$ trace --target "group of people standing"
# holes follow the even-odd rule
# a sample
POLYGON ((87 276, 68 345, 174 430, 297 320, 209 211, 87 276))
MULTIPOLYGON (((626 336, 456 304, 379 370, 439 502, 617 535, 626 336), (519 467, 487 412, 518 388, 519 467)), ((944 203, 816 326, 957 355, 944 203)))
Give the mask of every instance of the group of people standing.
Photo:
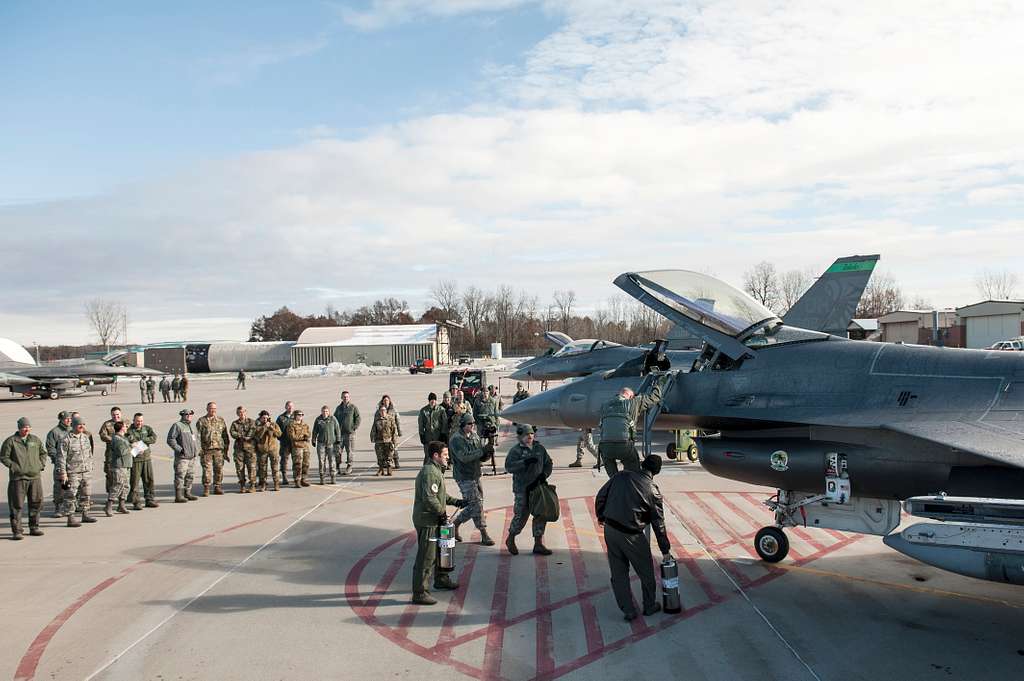
POLYGON ((189 380, 187 375, 180 375, 176 372, 172 378, 166 375, 162 377, 158 384, 153 377, 141 377, 139 382, 140 402, 144 404, 155 402, 156 392, 158 387, 164 403, 183 401, 188 400, 189 380))

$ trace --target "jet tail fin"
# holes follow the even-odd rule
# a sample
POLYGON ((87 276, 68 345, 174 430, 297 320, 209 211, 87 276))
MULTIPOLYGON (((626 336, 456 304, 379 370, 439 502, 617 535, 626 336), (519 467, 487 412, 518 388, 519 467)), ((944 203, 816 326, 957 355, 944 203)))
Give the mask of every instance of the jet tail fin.
POLYGON ((847 337, 847 329, 880 255, 850 256, 837 259, 813 284, 782 318, 785 325, 823 332, 842 337, 847 337))

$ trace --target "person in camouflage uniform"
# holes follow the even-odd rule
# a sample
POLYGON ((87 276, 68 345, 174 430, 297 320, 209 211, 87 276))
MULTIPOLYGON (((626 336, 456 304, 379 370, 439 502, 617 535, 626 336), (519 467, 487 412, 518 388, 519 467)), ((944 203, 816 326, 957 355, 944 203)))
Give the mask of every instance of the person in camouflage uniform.
POLYGON ((43 499, 43 489, 41 475, 45 467, 46 451, 43 442, 36 436, 31 434, 31 425, 28 418, 22 417, 17 420, 17 430, 0 445, 0 462, 9 469, 8 497, 10 520, 12 531, 12 540, 21 540, 23 536, 21 521, 21 510, 23 503, 27 501, 30 532, 30 536, 40 536, 44 534, 39 525, 43 499))
POLYGON ((109 463, 111 455, 111 444, 113 437, 115 423, 122 421, 122 412, 120 408, 116 406, 111 408, 110 412, 111 418, 104 422, 101 426, 99 433, 101 441, 105 442, 104 460, 105 490, 108 495, 111 492, 113 487, 113 479, 109 463))
POLYGON ((291 443, 288 437, 288 427, 291 423, 294 417, 294 407, 292 401, 287 401, 284 406, 284 411, 276 418, 276 424, 281 432, 278 455, 281 480, 281 484, 288 485, 287 476, 288 462, 291 455, 291 443))
POLYGON ((162 378, 159 384, 159 389, 164 403, 167 403, 171 401, 171 382, 165 374, 162 378))
POLYGON ((593 468, 597 469, 601 468, 601 460, 593 440, 591 428, 580 429, 580 433, 576 445, 576 461, 568 465, 572 468, 582 467, 582 461, 585 450, 593 455, 598 461, 593 468))
POLYGON ((443 407, 437 403, 437 394, 431 392, 428 396, 428 402, 418 413, 418 428, 419 438, 424 450, 424 465, 429 461, 428 444, 433 441, 441 441, 446 435, 445 423, 447 415, 443 407))
POLYGON ((79 527, 82 522, 87 523, 97 522, 88 513, 91 506, 91 480, 94 458, 93 438, 86 430, 84 421, 79 416, 73 416, 71 426, 71 431, 59 444, 57 461, 65 494, 66 506, 68 514, 67 527, 79 527), (73 517, 77 509, 81 512, 81 523, 73 517))
POLYGON ((431 455, 430 462, 418 472, 415 483, 415 494, 412 518, 417 537, 417 551, 413 566, 412 587, 412 603, 419 605, 434 605, 438 602, 431 596, 428 587, 433 576, 433 588, 441 590, 453 590, 458 588, 458 584, 452 581, 446 573, 436 573, 437 547, 436 542, 440 525, 447 523, 446 507, 450 505, 459 508, 464 506, 463 500, 447 496, 443 475, 448 463, 448 448, 441 442, 428 443, 428 450, 431 455))
POLYGON ((179 401, 181 398, 181 379, 178 373, 176 372, 171 383, 171 387, 173 394, 173 401, 179 401))
POLYGON ((146 394, 148 403, 155 403, 156 386, 157 386, 155 379, 149 376, 146 381, 146 394))
POLYGON ((292 421, 288 426, 288 438, 291 445, 293 484, 296 488, 309 486, 306 476, 308 471, 310 453, 311 431, 309 424, 304 422, 304 413, 300 410, 296 410, 292 421))
POLYGON ((453 436, 460 430, 462 417, 467 414, 471 416, 475 416, 473 408, 467 400, 461 390, 456 390, 453 396, 453 410, 449 422, 449 426, 448 430, 449 438, 453 436))
POLYGON ((181 397, 182 401, 187 401, 188 398, 189 382, 187 375, 183 374, 181 380, 181 397))
POLYGON ((402 437, 402 432, 399 413, 395 407, 389 395, 386 394, 382 396, 378 406, 385 406, 389 415, 394 422, 397 436, 395 442, 395 447, 392 454, 392 458, 395 470, 400 470, 400 465, 399 456, 397 447, 398 439, 402 437))
POLYGON ((217 404, 210 401, 207 405, 207 413, 197 421, 196 426, 199 435, 202 451, 201 462, 202 468, 203 496, 209 496, 212 482, 213 491, 214 495, 222 495, 223 464, 226 457, 229 461, 228 449, 230 442, 227 425, 223 418, 217 415, 217 404))
POLYGON ((191 421, 194 412, 190 409, 183 409, 179 412, 180 420, 172 425, 165 440, 174 453, 174 467, 175 503, 183 503, 198 499, 191 492, 193 483, 195 458, 199 455, 199 441, 191 421))
MULTIPOLYGON (((543 445, 535 441, 535 432, 532 426, 525 424, 519 424, 516 429, 518 442, 509 452, 505 460, 505 470, 513 475, 513 516, 506 541, 506 547, 513 556, 519 553, 514 539, 525 527, 527 519, 530 515, 529 502, 530 493, 536 484, 546 480, 552 471, 552 461, 543 445)), ((543 539, 546 523, 534 516, 532 523, 532 533, 535 541, 532 553, 542 555, 550 555, 551 551, 543 545, 543 539)))
POLYGON ((471 518, 481 535, 480 544, 484 546, 493 546, 494 542, 487 533, 485 515, 483 509, 483 491, 481 481, 481 463, 493 456, 493 446, 486 448, 475 430, 475 420, 473 416, 464 415, 461 422, 461 430, 450 438, 449 447, 451 456, 454 460, 453 475, 460 489, 465 505, 453 519, 456 541, 462 541, 458 527, 471 518))
POLYGON ((320 414, 315 420, 312 431, 312 444, 317 450, 320 484, 324 485, 326 473, 331 485, 335 483, 335 452, 341 437, 340 425, 327 405, 323 405, 320 414))
POLYGON ((269 411, 261 410, 255 429, 255 442, 257 457, 257 466, 259 486, 258 491, 266 491, 267 487, 266 479, 268 461, 272 472, 273 491, 278 491, 280 487, 279 470, 278 472, 279 460, 280 440, 282 436, 281 428, 271 419, 269 411))
POLYGON ((244 407, 240 406, 236 408, 236 420, 231 424, 230 435, 234 441, 234 461, 239 487, 239 493, 250 493, 254 491, 256 476, 256 453, 255 449, 256 423, 253 419, 249 418, 244 407))
POLYGON ((516 391, 513 396, 513 404, 515 404, 526 399, 530 397, 530 392, 527 390, 525 388, 521 382, 517 382, 516 387, 516 391))
POLYGON ((446 391, 443 395, 440 407, 443 412, 442 421, 442 432, 439 441, 443 442, 447 445, 451 432, 451 428, 452 420, 454 416, 455 408, 450 391, 446 391))
POLYGON ((499 414, 502 404, 496 385, 489 385, 486 394, 479 399, 475 417, 479 425, 479 434, 484 446, 493 447, 496 440, 499 423, 499 414))
POLYGON ((139 441, 146 445, 145 449, 134 458, 131 468, 129 498, 133 505, 134 510, 142 510, 141 496, 145 497, 145 508, 155 508, 159 506, 155 499, 155 489, 150 446, 156 442, 157 437, 155 431, 149 426, 144 424, 144 416, 140 413, 135 413, 132 423, 125 431, 125 437, 131 445, 139 441), (140 486, 143 492, 140 496, 140 486))
POLYGON ((341 401, 334 411, 334 416, 338 420, 341 431, 341 438, 337 451, 337 468, 341 474, 341 455, 344 450, 346 465, 344 475, 352 473, 352 452, 354 448, 354 435, 361 423, 361 417, 357 406, 352 402, 348 391, 342 391, 341 396, 341 401))
POLYGON ((108 494, 105 509, 105 515, 111 518, 114 504, 117 503, 117 514, 128 514, 129 512, 125 505, 129 488, 130 474, 132 464, 131 445, 125 437, 125 422, 118 421, 113 424, 113 434, 110 444, 107 449, 109 460, 107 461, 111 480, 111 490, 108 494))
POLYGON ((392 460, 397 442, 397 426, 393 417, 388 411, 386 406, 381 402, 375 415, 370 434, 371 441, 374 445, 377 459, 378 469, 376 475, 381 475, 392 476, 392 460))
POLYGON ((71 432, 71 413, 66 411, 61 411, 57 416, 57 425, 48 432, 45 441, 45 446, 53 468, 52 478, 53 482, 52 496, 54 505, 54 517, 60 518, 67 515, 66 509, 65 496, 59 471, 56 465, 60 441, 71 432))
POLYGON ((145 404, 147 403, 147 386, 145 377, 140 377, 139 381, 140 403, 145 404))

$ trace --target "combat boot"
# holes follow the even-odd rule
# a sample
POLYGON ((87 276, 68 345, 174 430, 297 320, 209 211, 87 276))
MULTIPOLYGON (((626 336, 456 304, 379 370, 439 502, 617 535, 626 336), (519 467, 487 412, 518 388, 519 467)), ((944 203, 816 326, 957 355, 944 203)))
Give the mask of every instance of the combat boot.
POLYGON ((579 457, 575 462, 572 463, 567 467, 572 468, 581 468, 582 466, 582 461, 579 457))
POLYGON ((390 477, 393 473, 392 472, 392 467, 387 467, 386 470, 386 476, 390 477))
POLYGON ((144 506, 147 508, 157 508, 159 507, 159 503, 154 500, 156 499, 147 499, 145 502, 144 506))
POLYGON ((117 508, 117 513, 122 514, 128 514, 131 512, 126 508, 124 500, 119 500, 117 508))
POLYGON ((352 467, 351 463, 347 463, 346 466, 344 475, 350 475, 352 472, 352 467))
POLYGON ((224 493, 222 488, 219 484, 214 487, 213 494, 216 495, 223 495, 224 493))
POLYGON ((38 525, 30 526, 30 530, 29 534, 32 536, 43 536, 44 532, 40 529, 38 525))
POLYGON ((81 514, 81 523, 96 523, 97 519, 89 515, 87 511, 83 510, 81 514))
POLYGON ((299 488, 301 487, 299 478, 293 476, 293 487, 295 488, 299 488))
POLYGON ((143 508, 140 498, 139 500, 138 498, 134 500, 132 510, 137 511, 141 511, 143 508))
POLYGON ((308 487, 311 485, 310 484, 306 479, 305 475, 303 475, 300 480, 299 485, 302 487, 308 487))
POLYGON ((23 539, 23 535, 21 523, 21 518, 13 519, 12 517, 11 522, 12 533, 11 540, 19 541, 23 539))
POLYGON ((437 600, 432 597, 429 593, 415 593, 412 598, 412 603, 418 605, 423 605, 428 606, 437 604, 437 600))
POLYGON ((113 502, 108 500, 105 505, 104 512, 107 517, 112 517, 113 513, 113 502))
POLYGON ((458 589, 459 585, 457 582, 452 581, 447 574, 439 574, 434 581, 434 589, 441 590, 454 590, 458 589))
POLYGON ((511 555, 518 555, 519 553, 515 540, 515 536, 510 534, 507 538, 505 544, 507 549, 511 555))
POLYGON ((280 489, 280 481, 275 478, 273 485, 273 491, 279 491, 280 489))
POLYGON ((329 476, 329 484, 334 486, 335 482, 335 477, 333 473, 333 471, 329 476))
POLYGON ((210 488, 208 485, 204 485, 203 488, 202 496, 207 498, 210 494, 210 488))
POLYGON ((532 553, 539 555, 551 555, 552 551, 546 547, 543 543, 542 537, 537 537, 533 548, 532 553))
POLYGON ((379 476, 383 476, 384 472, 383 471, 383 467, 378 467, 378 470, 376 474, 374 475, 379 476))
POLYGON ((186 503, 187 501, 183 491, 179 489, 175 491, 175 496, 174 503, 186 503))
POLYGON ((493 546, 495 543, 493 539, 488 535, 486 528, 481 528, 480 531, 481 537, 480 541, 480 545, 485 546, 493 546))
POLYGON ((81 522, 75 518, 74 514, 68 514, 67 519, 67 526, 69 527, 76 528, 81 526, 81 522))
POLYGON ((319 479, 319 483, 320 485, 324 485, 325 484, 324 477, 322 474, 320 474, 319 479))

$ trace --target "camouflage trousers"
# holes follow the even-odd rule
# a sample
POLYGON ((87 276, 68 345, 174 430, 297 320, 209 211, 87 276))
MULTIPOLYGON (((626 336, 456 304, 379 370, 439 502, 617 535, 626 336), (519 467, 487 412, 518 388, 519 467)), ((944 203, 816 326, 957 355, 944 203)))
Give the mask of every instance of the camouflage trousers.
POLYGON ((308 472, 310 455, 308 447, 293 447, 291 451, 292 465, 292 473, 293 479, 304 479, 308 472))
POLYGON ((63 492, 66 503, 66 508, 69 515, 73 514, 77 511, 87 512, 91 507, 91 482, 90 484, 91 471, 87 472, 67 472, 69 488, 63 492))
POLYGON ((317 451, 319 474, 321 481, 325 476, 333 478, 334 470, 334 465, 336 454, 336 445, 332 444, 331 445, 317 444, 317 451))
POLYGON ((338 468, 340 470, 342 462, 342 450, 345 454, 345 463, 350 466, 352 462, 353 439, 353 435, 343 433, 340 440, 335 446, 335 454, 338 468))
POLYGON ((202 477, 202 483, 204 487, 209 487, 212 483, 214 487, 222 487, 224 451, 219 449, 211 449, 209 450, 203 450, 201 455, 202 477))
POLYGON ((268 480, 272 483, 278 479, 279 471, 279 450, 274 450, 270 452, 257 452, 257 472, 259 484, 262 486, 268 482, 267 474, 268 462, 271 470, 271 476, 268 480))
MULTIPOLYGON (((525 491, 514 493, 513 516, 509 529, 509 535, 514 537, 521 533, 526 524, 527 518, 531 516, 529 508, 529 493, 525 491)), ((539 519, 535 516, 532 516, 532 535, 536 538, 543 537, 547 522, 539 519)))
POLYGON ((176 493, 179 490, 187 493, 191 491, 193 483, 195 458, 185 458, 176 456, 174 460, 174 485, 176 493))
POLYGON ((393 458, 395 450, 395 444, 387 442, 389 443, 375 443, 374 445, 377 461, 378 468, 389 468, 393 466, 393 458))
POLYGON ((457 527, 471 518, 478 529, 486 529, 485 515, 483 509, 483 492, 480 480, 463 480, 457 482, 462 498, 466 504, 455 516, 452 522, 457 527))
POLYGON ((62 485, 61 475, 56 466, 53 466, 53 495, 54 511, 57 517, 62 517, 67 515, 67 503, 62 485))
POLYGON ((251 487, 256 483, 256 454, 254 450, 248 450, 236 449, 234 453, 234 461, 236 474, 240 488, 251 487))
POLYGON ((130 475, 131 469, 127 468, 112 468, 110 477, 112 483, 111 490, 108 494, 107 499, 107 503, 118 503, 123 502, 127 499, 130 483, 130 475))

